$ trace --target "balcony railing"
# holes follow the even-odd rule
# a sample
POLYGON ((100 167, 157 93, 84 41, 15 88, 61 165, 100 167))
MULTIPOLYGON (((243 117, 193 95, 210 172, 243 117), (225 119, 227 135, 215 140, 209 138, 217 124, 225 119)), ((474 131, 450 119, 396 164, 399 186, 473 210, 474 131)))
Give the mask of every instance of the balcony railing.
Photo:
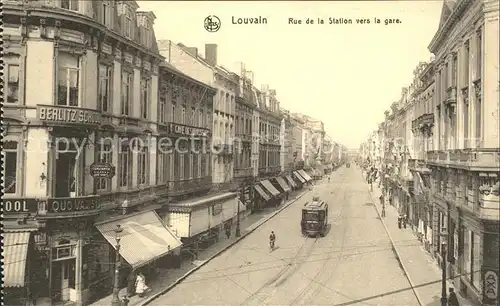
POLYGON ((221 155, 232 155, 233 153, 233 145, 227 144, 218 144, 213 146, 216 154, 221 155))
POLYGON ((251 142, 252 140, 252 135, 250 134, 237 134, 236 137, 240 139, 243 142, 251 142))
POLYGON ((212 176, 205 176, 207 177, 191 179, 187 180, 171 181, 168 182, 169 195, 174 196, 186 194, 212 188, 212 176))
POLYGON ((471 170, 480 171, 497 171, 500 166, 500 149, 487 149, 480 148, 476 149, 465 149, 441 151, 428 151, 426 155, 426 162, 435 165, 445 165, 461 167, 467 167, 471 170))

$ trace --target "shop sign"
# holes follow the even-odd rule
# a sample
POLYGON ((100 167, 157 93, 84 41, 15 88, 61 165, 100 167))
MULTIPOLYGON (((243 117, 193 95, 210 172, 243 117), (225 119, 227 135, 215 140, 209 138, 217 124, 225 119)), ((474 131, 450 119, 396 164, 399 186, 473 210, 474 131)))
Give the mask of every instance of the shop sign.
POLYGON ((74 107, 48 106, 49 105, 37 105, 37 118, 43 122, 54 123, 72 124, 89 125, 100 125, 102 121, 101 115, 98 111, 89 109, 85 109, 74 107))
POLYGON ((170 134, 176 134, 188 136, 193 136, 191 135, 198 136, 207 136, 208 132, 208 130, 206 129, 181 125, 173 123, 169 123, 168 127, 170 128, 168 130, 170 134))
POLYGON ((498 277, 496 272, 491 270, 487 270, 484 274, 484 298, 488 301, 485 301, 485 304, 495 304, 497 303, 498 293, 498 277))
POLYGON ((45 201, 39 203, 39 214, 56 213, 79 212, 92 211, 97 210, 101 208, 101 204, 96 197, 84 197, 80 198, 50 198, 45 201))
POLYGON ((93 163, 90 167, 90 173, 92 177, 97 178, 112 178, 115 174, 116 173, 115 168, 112 164, 108 163, 93 163))
POLYGON ((38 200, 33 198, 11 198, 3 200, 3 213, 8 214, 31 213, 36 213, 38 208, 38 203, 37 205, 38 200))

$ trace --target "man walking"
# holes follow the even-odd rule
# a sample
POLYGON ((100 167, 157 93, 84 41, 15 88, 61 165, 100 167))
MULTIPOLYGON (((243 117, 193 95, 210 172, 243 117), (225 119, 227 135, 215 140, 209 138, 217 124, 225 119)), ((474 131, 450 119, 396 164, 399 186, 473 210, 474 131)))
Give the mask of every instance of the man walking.
POLYGON ((454 288, 450 287, 449 290, 448 305, 451 306, 459 306, 459 303, 458 298, 455 292, 454 293, 454 288))

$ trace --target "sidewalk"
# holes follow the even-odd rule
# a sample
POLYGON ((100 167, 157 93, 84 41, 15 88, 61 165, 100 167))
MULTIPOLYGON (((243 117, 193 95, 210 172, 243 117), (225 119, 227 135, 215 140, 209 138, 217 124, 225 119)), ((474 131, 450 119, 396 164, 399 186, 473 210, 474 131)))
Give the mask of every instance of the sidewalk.
MULTIPOLYGON (((441 271, 436 262, 424 248, 422 244, 413 233, 411 227, 399 229, 397 223, 398 214, 395 207, 386 204, 386 216, 381 219, 388 233, 392 243, 401 263, 401 265, 411 284, 414 288, 417 296, 422 306, 439 306, 441 295, 441 271)), ((382 193, 380 189, 374 184, 372 193, 372 200, 377 211, 380 217, 382 208, 380 204, 379 198, 382 193)), ((455 289, 461 305, 473 305, 471 302, 461 297, 457 289, 455 289)), ((454 284, 448 280, 447 289, 447 293, 449 287, 453 287, 454 284)))
MULTIPOLYGON (((297 194, 291 196, 290 200, 286 203, 275 208, 267 208, 260 212, 249 215, 240 221, 241 238, 235 237, 235 227, 233 226, 232 234, 230 238, 221 238, 209 248, 199 252, 198 259, 194 261, 184 260, 179 269, 162 269, 153 281, 147 283, 151 290, 145 296, 141 298, 136 295, 130 298, 128 305, 133 306, 144 305, 152 297, 162 292, 167 288, 173 285, 188 274, 193 270, 211 259, 220 252, 234 244, 240 239, 264 223, 276 213, 283 209, 307 193, 304 189, 297 192, 297 194)), ((111 305, 112 294, 89 305, 90 306, 96 306, 111 305)), ((119 296, 122 300, 126 295, 126 288, 121 288, 119 296)))

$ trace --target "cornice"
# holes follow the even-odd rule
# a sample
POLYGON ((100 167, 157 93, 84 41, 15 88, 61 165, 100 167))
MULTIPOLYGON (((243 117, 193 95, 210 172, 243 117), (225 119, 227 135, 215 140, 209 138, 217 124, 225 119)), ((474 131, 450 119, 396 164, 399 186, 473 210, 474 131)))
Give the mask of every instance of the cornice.
POLYGON ((458 2, 454 8, 453 11, 444 24, 436 33, 428 46, 429 51, 432 53, 436 53, 436 50, 441 46, 443 42, 447 37, 448 33, 462 16, 465 10, 472 2, 472 0, 458 0, 458 2))

